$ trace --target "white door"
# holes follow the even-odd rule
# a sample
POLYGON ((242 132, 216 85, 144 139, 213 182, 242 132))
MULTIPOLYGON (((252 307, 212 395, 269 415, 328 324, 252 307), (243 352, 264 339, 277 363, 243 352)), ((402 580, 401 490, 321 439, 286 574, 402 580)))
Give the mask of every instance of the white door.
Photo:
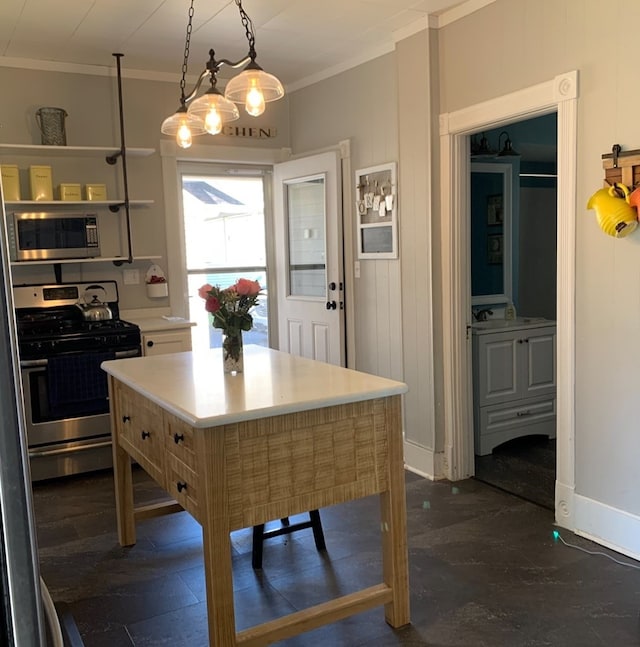
POLYGON ((344 336, 343 262, 340 158, 337 150, 279 164, 274 167, 274 207, 278 327, 279 349, 297 355, 344 366, 345 351, 344 336))

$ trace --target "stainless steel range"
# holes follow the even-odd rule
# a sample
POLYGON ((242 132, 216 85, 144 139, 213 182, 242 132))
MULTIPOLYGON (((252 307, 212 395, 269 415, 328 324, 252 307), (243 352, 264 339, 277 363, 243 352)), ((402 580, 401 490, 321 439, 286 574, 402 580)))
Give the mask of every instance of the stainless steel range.
POLYGON ((39 480, 101 469, 112 466, 108 393, 106 375, 99 366, 108 359, 141 356, 140 330, 137 326, 119 318, 117 285, 115 281, 13 286, 17 325, 19 353, 26 425, 32 480, 39 480))

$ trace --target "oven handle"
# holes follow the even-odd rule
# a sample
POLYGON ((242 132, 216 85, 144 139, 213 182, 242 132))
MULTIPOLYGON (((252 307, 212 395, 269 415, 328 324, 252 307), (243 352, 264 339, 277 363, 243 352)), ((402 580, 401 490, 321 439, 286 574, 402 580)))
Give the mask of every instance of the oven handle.
MULTIPOLYGON (((44 367, 48 365, 48 361, 45 357, 44 359, 28 360, 20 360, 20 367, 23 368, 44 367)), ((132 357, 136 357, 140 356, 140 352, 136 348, 131 350, 123 351, 115 351, 115 359, 119 359, 132 357)))
POLYGON ((90 450, 111 446, 111 440, 68 448, 61 448, 50 450, 29 450, 29 457, 39 457, 52 456, 74 452, 90 450))

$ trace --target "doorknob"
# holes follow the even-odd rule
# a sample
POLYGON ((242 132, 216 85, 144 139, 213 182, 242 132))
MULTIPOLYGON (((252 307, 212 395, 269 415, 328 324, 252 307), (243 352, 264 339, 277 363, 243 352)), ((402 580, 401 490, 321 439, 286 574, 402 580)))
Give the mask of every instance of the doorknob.
POLYGON ((329 310, 334 310, 337 308, 337 304, 335 300, 331 300, 333 301, 328 301, 326 304, 326 309, 329 310))
POLYGON ((334 282, 330 282, 328 286, 329 290, 334 291, 336 288, 336 283, 334 282))

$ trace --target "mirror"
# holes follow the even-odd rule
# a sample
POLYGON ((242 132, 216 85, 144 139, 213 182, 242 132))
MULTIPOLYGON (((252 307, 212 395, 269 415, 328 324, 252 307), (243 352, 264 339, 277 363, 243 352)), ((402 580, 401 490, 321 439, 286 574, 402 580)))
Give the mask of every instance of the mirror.
POLYGON ((470 164, 471 179, 470 183, 471 243, 471 285, 472 305, 492 305, 512 302, 512 166, 508 164, 484 162, 470 164))

